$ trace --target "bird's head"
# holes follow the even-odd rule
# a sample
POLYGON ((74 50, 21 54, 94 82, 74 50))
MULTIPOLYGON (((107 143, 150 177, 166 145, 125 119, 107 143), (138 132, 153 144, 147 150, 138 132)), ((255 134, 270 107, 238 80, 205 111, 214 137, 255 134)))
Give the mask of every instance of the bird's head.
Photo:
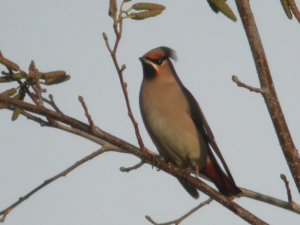
POLYGON ((162 74, 173 67, 171 62, 170 59, 177 60, 176 53, 173 49, 163 46, 151 50, 139 58, 143 66, 144 78, 154 78, 158 75, 162 74))

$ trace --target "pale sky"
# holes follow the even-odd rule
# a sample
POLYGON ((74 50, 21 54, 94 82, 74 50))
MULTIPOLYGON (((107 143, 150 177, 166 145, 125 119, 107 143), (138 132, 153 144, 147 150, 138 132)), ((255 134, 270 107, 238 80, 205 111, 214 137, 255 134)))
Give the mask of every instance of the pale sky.
MULTIPOLYGON (((143 139, 147 147, 156 151, 142 123, 138 103, 138 96, 142 75, 142 69, 138 58, 150 49, 164 45, 175 49, 179 59, 174 66, 183 83, 195 96, 204 112, 224 157, 238 185, 285 200, 287 196, 280 174, 286 174, 290 182, 294 200, 300 202, 299 196, 282 153, 262 96, 237 87, 230 78, 233 74, 249 85, 258 86, 258 79, 249 46, 240 19, 234 23, 220 14, 213 13, 206 1, 196 0, 185 1, 161 0, 156 2, 166 5, 166 9, 161 16, 142 21, 125 20, 124 31, 118 53, 119 64, 126 64, 125 77, 134 114, 138 120, 143 139)), ((19 64, 23 70, 27 70, 31 60, 35 61, 37 68, 42 71, 64 70, 71 75, 71 80, 61 85, 47 87, 48 93, 52 93, 63 112, 85 122, 84 113, 77 99, 79 94, 84 97, 97 126, 131 143, 138 145, 128 116, 117 75, 102 38, 102 32, 106 32, 112 44, 113 36, 111 19, 107 14, 109 0, 72 1, 44 0, 0 0, 0 49, 5 56, 19 64)), ((174 178, 148 165, 126 174, 119 171, 120 166, 131 166, 140 161, 133 156, 116 153, 107 153, 87 163, 66 177, 53 183, 16 208, 6 219, 5 225, 29 224, 34 225, 92 225, 96 224, 115 225, 150 224, 143 216, 149 215, 158 222, 173 220, 207 198, 203 193, 198 201, 191 198, 174 178)), ((0 211, 42 182, 98 148, 95 144, 81 138, 55 129, 43 128, 23 118, 11 123, 11 112, 1 110, 0 193, 0 211)), ((299 57, 300 24, 294 19, 290 21, 286 18, 279 1, 258 1, 252 0, 251 4, 264 45, 278 95, 296 146, 300 145, 300 87, 300 74, 299 57)), ((270 224, 300 224, 300 217, 294 213, 246 198, 242 198, 235 201, 270 224)), ((222 206, 214 202, 194 214, 181 224, 233 225, 247 223, 222 206)), ((228 1, 237 16, 239 16, 233 0, 228 1)), ((0 92, 11 86, 1 84, 0 92)))

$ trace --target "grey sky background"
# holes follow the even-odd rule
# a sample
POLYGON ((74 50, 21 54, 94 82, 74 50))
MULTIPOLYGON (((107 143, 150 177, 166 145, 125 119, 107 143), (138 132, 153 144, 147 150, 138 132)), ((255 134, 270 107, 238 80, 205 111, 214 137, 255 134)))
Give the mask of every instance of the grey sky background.
MULTIPOLYGON (((248 85, 259 86, 258 79, 249 46, 240 19, 234 23, 220 14, 213 14, 206 1, 197 0, 183 1, 160 0, 155 2, 164 4, 167 8, 161 16, 143 21, 126 20, 124 26, 124 31, 118 54, 119 62, 127 66, 125 76, 133 110, 140 126, 144 142, 149 149, 156 150, 143 126, 139 111, 138 94, 143 72, 138 58, 150 49, 163 45, 175 48, 179 59, 174 65, 178 74, 185 85, 195 96, 203 110, 224 156, 238 185, 282 199, 287 199, 285 187, 279 176, 284 172, 290 181, 294 200, 300 200, 282 153, 268 113, 262 97, 236 86, 231 80, 233 73, 248 85)), ((136 139, 125 106, 117 75, 102 38, 102 31, 107 33, 112 44, 114 39, 111 18, 107 16, 108 0, 73 1, 43 0, 0 0, 0 49, 6 57, 13 60, 26 71, 32 58, 40 71, 64 70, 73 77, 69 82, 47 88, 54 96, 57 103, 66 114, 85 121, 84 113, 77 99, 79 94, 84 97, 94 120, 99 127, 136 145, 136 139)), ((120 166, 131 166, 140 161, 134 157, 125 154, 107 153, 84 165, 66 177, 55 182, 28 200, 12 212, 6 220, 5 225, 39 225, 150 224, 143 218, 146 214, 161 222, 176 218, 207 198, 203 193, 197 202, 189 196, 174 178, 147 165, 128 174, 119 171, 120 166)), ((23 118, 11 123, 11 112, 0 110, 1 127, 0 176, 0 209, 4 208, 47 179, 91 152, 97 150, 98 146, 82 138, 53 129, 43 128, 23 118)), ((300 75, 299 56, 300 24, 294 19, 290 22, 284 14, 279 1, 250 1, 267 55, 276 88, 291 132, 297 147, 300 143, 300 106, 300 75)), ((271 224, 300 224, 299 215, 249 199, 242 198, 235 201, 271 224)), ((213 202, 193 215, 182 224, 188 225, 195 224, 247 224, 218 203, 213 202)), ((238 16, 234 1, 227 1, 238 16)), ((1 84, 0 91, 8 87, 1 84)), ((131 3, 141 2, 136 0, 131 3)))

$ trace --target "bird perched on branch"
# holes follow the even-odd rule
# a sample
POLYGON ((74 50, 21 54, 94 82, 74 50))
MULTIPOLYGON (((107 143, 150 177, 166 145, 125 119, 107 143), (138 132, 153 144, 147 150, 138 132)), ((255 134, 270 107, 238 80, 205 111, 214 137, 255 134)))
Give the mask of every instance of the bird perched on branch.
MULTIPOLYGON (((191 93, 184 86, 177 75, 172 63, 171 59, 175 60, 176 56, 175 51, 167 47, 159 47, 151 50, 139 58, 142 64, 143 70, 143 79, 140 91, 140 108, 142 117, 147 130, 158 150, 165 160, 174 164, 181 168, 191 169, 197 174, 204 176, 214 183, 221 193, 227 196, 233 196, 239 194, 241 191, 236 185, 214 139, 213 135, 201 110, 197 102, 191 93), (215 153, 222 163, 226 173, 223 170, 216 159, 215 153)), ((199 194, 196 188, 188 183, 183 179, 178 180, 192 197, 198 198, 199 194)))

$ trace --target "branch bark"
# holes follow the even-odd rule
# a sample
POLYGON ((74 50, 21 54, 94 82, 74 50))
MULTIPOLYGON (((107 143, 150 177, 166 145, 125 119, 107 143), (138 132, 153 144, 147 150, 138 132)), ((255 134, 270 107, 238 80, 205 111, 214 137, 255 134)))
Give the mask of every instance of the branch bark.
POLYGON ((1 211, 0 212, 0 222, 4 222, 7 215, 16 207, 29 198, 34 194, 46 186, 58 179, 66 176, 71 172, 86 162, 91 160, 99 155, 112 150, 104 147, 94 152, 80 160, 75 163, 66 169, 52 177, 46 180, 41 184, 35 188, 25 195, 21 197, 15 202, 5 209, 1 211))
MULTIPOLYGON (((199 179, 190 175, 187 175, 185 171, 181 170, 174 166, 168 163, 161 159, 158 159, 155 154, 149 151, 141 151, 140 149, 133 145, 108 133, 98 129, 90 129, 90 126, 84 123, 73 118, 48 109, 42 106, 35 105, 20 101, 16 99, 5 97, 0 95, 0 103, 3 103, 9 106, 21 108, 26 111, 44 116, 52 121, 53 120, 68 125, 72 128, 78 129, 86 133, 101 139, 110 144, 116 146, 121 149, 126 153, 134 155, 141 159, 142 161, 151 165, 155 164, 156 167, 165 172, 174 176, 185 180, 192 185, 221 204, 228 209, 246 221, 251 224, 259 224, 257 225, 267 224, 267 223, 226 197, 221 194, 199 179), (152 161, 155 159, 155 162, 152 161)), ((90 138, 89 140, 94 140, 90 138)))
POLYGON ((265 90, 262 94, 264 98, 266 104, 272 121, 279 141, 284 155, 295 183, 298 189, 299 194, 300 192, 300 159, 299 154, 294 144, 282 111, 276 92, 272 79, 272 78, 263 46, 259 34, 253 14, 250 7, 249 0, 236 0, 236 4, 247 36, 254 60, 256 67, 258 75, 260 81, 261 89, 265 90))

